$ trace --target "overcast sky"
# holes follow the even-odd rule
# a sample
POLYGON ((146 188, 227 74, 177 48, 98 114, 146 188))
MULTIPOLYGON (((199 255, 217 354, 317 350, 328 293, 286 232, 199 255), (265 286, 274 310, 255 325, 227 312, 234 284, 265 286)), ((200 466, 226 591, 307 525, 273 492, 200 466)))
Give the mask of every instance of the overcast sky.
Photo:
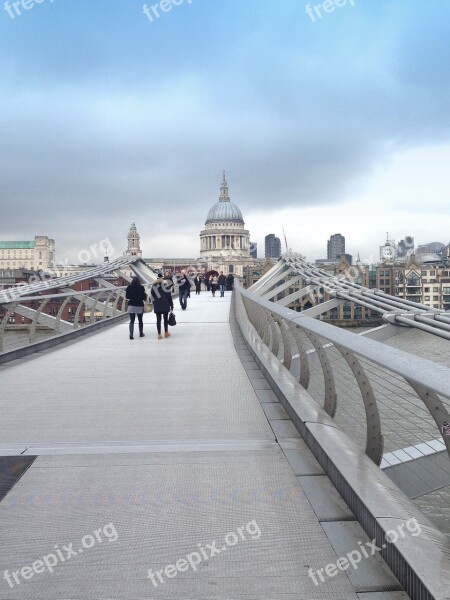
POLYGON ((5 10, 0 2, 0 204, 0 240, 27 240, 38 234, 55 238, 58 261, 77 262, 78 253, 109 237, 117 257, 124 252, 131 219, 135 217, 145 256, 196 257, 199 253, 199 236, 209 208, 218 199, 222 170, 227 170, 231 198, 240 208, 261 257, 266 233, 281 235, 284 225, 290 247, 312 259, 326 256, 326 239, 334 232, 345 234, 348 252, 375 259, 387 233, 396 240, 412 234, 418 243, 450 240, 450 89, 449 0, 353 0, 329 13, 307 13, 304 0, 181 0, 168 11, 145 16, 142 0, 43 0, 18 15, 12 8, 5 10))

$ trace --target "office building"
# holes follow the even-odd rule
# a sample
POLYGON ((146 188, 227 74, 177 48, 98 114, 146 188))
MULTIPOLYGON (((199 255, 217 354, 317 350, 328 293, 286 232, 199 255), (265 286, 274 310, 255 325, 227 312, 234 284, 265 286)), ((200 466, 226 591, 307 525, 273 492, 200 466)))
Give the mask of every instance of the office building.
POLYGON ((327 257, 328 261, 340 261, 343 254, 345 254, 345 237, 338 233, 331 235, 331 236, 327 243, 327 257))
POLYGON ((268 234, 265 238, 265 258, 273 258, 278 259, 281 255, 281 243, 280 238, 276 237, 275 234, 268 234))

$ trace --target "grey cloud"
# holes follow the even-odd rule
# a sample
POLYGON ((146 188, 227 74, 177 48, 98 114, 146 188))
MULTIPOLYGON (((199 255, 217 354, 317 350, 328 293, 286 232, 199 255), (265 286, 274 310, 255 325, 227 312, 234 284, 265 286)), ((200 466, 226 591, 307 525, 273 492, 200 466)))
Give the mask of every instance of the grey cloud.
MULTIPOLYGON (((118 247, 123 241, 131 216, 142 222, 147 233, 155 226, 166 229, 180 223, 193 232, 202 224, 209 206, 217 199, 222 168, 228 169, 232 197, 245 213, 257 209, 336 204, 343 201, 379 163, 383 163, 396 148, 447 141, 450 135, 450 116, 444 91, 449 51, 445 29, 428 23, 409 13, 408 20, 390 28, 392 56, 363 69, 363 58, 343 52, 344 43, 336 46, 336 54, 325 54, 314 41, 314 55, 278 49, 270 63, 252 74, 256 51, 250 47, 241 64, 233 63, 209 80, 193 65, 191 73, 147 88, 137 86, 125 92, 74 87, 61 89, 51 84, 45 91, 7 92, 1 102, 15 110, 0 114, 1 239, 16 231, 18 214, 23 235, 47 234, 58 238, 60 252, 72 255, 81 247, 110 235, 118 247)), ((376 52, 376 39, 371 39, 370 53, 376 52)), ((316 23, 314 33, 323 25, 316 23)))

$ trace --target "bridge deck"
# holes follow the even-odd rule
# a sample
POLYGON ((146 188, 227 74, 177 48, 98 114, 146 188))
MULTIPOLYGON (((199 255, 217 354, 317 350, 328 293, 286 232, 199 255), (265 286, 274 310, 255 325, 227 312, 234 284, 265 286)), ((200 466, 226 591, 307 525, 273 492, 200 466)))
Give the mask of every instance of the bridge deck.
POLYGON ((315 587, 307 569, 321 569, 367 538, 338 498, 333 505, 334 490, 301 440, 243 345, 237 354, 229 324, 230 301, 204 294, 190 299, 187 312, 176 311, 179 323, 170 339, 157 341, 153 315, 147 315, 146 338, 128 341, 126 324, 115 326, 71 344, 0 367, 0 456, 23 454, 39 456, 0 504, 0 574, 8 569, 13 586, 4 578, 0 579, 0 600, 115 599, 240 599, 244 600, 355 599, 373 600, 406 598, 383 562, 375 555, 357 570, 343 571, 315 587), (21 569, 59 550, 67 559, 41 573, 21 569), (188 555, 197 566, 179 562, 179 571, 169 568, 188 555), (66 549, 71 543, 76 553, 68 559, 66 549), (153 580, 148 577, 149 568, 155 574, 153 580))

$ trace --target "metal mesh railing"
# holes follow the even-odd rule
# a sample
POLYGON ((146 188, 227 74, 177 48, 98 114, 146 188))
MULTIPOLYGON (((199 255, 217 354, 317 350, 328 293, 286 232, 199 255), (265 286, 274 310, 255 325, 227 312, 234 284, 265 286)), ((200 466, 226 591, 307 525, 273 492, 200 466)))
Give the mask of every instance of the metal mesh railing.
POLYGON ((379 465, 384 451, 390 452, 439 439, 443 449, 450 450, 450 436, 443 434, 443 425, 450 422, 450 369, 376 341, 362 337, 309 317, 301 315, 264 299, 236 285, 236 291, 242 300, 247 316, 261 338, 268 347, 347 434, 379 465))

